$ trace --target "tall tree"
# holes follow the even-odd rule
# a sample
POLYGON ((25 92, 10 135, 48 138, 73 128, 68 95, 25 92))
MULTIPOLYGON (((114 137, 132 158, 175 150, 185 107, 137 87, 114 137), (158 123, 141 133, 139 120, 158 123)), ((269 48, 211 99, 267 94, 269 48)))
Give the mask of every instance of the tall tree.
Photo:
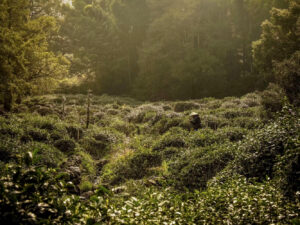
POLYGON ((2 0, 0 4, 0 80, 1 90, 5 90, 2 94, 4 102, 4 106, 6 110, 10 110, 14 99, 20 101, 23 95, 46 90, 51 87, 53 79, 67 72, 68 62, 61 56, 57 56, 48 49, 48 39, 52 32, 56 30, 56 20, 52 17, 44 16, 34 19, 31 18, 30 4, 29 0, 2 0))
POLYGON ((138 71, 137 61, 138 59, 138 48, 141 44, 143 40, 146 27, 147 15, 147 9, 145 0, 125 0, 127 1, 115 0, 111 1, 105 0, 98 1, 80 0, 73 0, 73 7, 66 7, 64 12, 65 16, 62 28, 62 35, 66 37, 69 42, 65 51, 72 54, 72 63, 71 72, 76 73, 87 74, 95 93, 124 94, 129 94, 133 81, 137 75, 138 71))
POLYGON ((299 88, 298 86, 300 79, 299 69, 300 65, 299 57, 300 45, 300 4, 299 0, 290 0, 288 9, 281 9, 273 8, 271 12, 271 18, 262 23, 262 33, 260 39, 253 43, 253 54, 255 65, 261 76, 265 77, 266 81, 278 81, 286 91, 291 100, 294 101, 299 94, 299 88))

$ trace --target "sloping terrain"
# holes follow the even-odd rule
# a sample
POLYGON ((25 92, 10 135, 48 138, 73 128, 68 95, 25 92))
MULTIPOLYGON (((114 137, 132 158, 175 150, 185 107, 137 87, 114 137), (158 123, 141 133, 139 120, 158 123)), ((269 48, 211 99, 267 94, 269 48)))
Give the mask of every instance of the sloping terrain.
POLYGON ((300 158, 299 139, 299 123, 298 110, 288 105, 284 106, 280 114, 271 113, 282 104, 267 96, 277 95, 267 90, 263 93, 250 93, 240 98, 230 97, 223 99, 208 98, 190 101, 170 102, 139 102, 129 98, 102 96, 91 96, 89 128, 86 128, 87 112, 87 95, 51 95, 29 98, 15 108, 13 113, 0 116, 0 164, 1 168, 0 209, 4 222, 15 220, 26 224, 45 223, 93 224, 102 222, 106 224, 234 224, 295 223, 299 222, 299 162, 300 158), (201 121, 196 129, 191 122, 191 113, 197 113, 201 121), (42 186, 54 183, 46 192, 42 186), (63 200, 54 200, 58 196, 63 200), (58 193, 58 189, 65 190, 58 193))

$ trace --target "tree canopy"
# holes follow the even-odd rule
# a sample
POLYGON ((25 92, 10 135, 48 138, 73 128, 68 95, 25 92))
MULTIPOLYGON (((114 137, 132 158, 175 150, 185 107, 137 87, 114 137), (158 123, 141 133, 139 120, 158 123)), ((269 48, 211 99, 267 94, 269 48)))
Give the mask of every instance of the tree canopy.
POLYGON ((7 109, 11 103, 25 95, 49 91, 60 77, 84 77, 83 82, 77 91, 85 91, 90 88, 97 94, 126 95, 141 99, 156 100, 186 99, 208 97, 221 97, 233 95, 241 95, 251 91, 264 88, 268 82, 277 80, 282 86, 295 90, 294 86, 287 85, 286 81, 291 67, 296 67, 290 71, 297 74, 297 60, 299 48, 299 0, 164 0, 160 1, 148 0, 73 0, 71 4, 57 0, 46 1, 42 0, 28 1, 2 0, 0 12, 1 29, 0 36, 0 70, 2 95, 7 109))
MULTIPOLYGON (((68 61, 61 55, 54 54, 49 48, 49 43, 52 36, 58 31, 57 18, 50 16, 45 12, 40 11, 38 7, 34 7, 29 0, 2 0, 0 4, 0 63, 0 71, 1 89, 4 93, 4 98, 5 108, 9 110, 15 97, 19 102, 22 95, 33 93, 42 93, 50 89, 54 79, 65 75, 68 71, 68 61)), ((43 1, 38 2, 42 4, 43 1)))

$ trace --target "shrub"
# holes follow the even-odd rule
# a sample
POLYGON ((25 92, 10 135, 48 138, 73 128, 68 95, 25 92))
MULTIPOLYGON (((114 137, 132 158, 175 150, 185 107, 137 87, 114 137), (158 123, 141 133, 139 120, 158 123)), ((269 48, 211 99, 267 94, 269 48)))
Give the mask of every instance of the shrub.
POLYGON ((44 106, 41 106, 37 107, 36 111, 42 116, 44 116, 49 115, 54 113, 54 111, 49 107, 44 106))
POLYGON ((64 181, 62 177, 58 174, 56 170, 30 166, 20 165, 7 165, 0 177, 0 223, 13 225, 22 224, 94 224, 104 219, 107 211, 107 207, 104 202, 103 197, 97 196, 91 197, 88 204, 80 201, 79 197, 68 193, 68 188, 74 184, 64 181))
POLYGON ((81 143, 83 148, 90 154, 94 157, 97 158, 102 158, 108 152, 110 144, 110 142, 103 140, 98 140, 92 137, 86 137, 79 143, 81 143))
POLYGON ((97 171, 96 170, 95 166, 96 168, 95 162, 91 156, 91 155, 83 151, 79 151, 79 155, 81 160, 81 165, 84 173, 88 174, 90 176, 95 176, 97 171))
POLYGON ((264 92, 263 91, 261 96, 262 100, 262 105, 265 110, 267 118, 274 118, 274 114, 275 112, 279 112, 282 108, 283 106, 283 93, 282 89, 278 86, 274 84, 270 84, 267 89, 264 92))
POLYGON ((227 109, 228 108, 232 109, 233 108, 237 108, 240 103, 239 99, 238 101, 230 100, 231 101, 226 101, 222 103, 220 107, 223 108, 227 109))
POLYGON ((164 149, 165 150, 161 152, 162 159, 167 160, 173 160, 174 158, 179 156, 184 150, 185 149, 173 147, 168 147, 164 149))
POLYGON ((202 148, 198 148, 187 151, 179 158, 175 162, 170 165, 171 178, 175 180, 176 187, 180 189, 187 188, 192 190, 201 188, 202 189, 206 188, 207 181, 208 181, 212 178, 227 165, 229 161, 233 160, 234 154, 230 148, 232 146, 224 146, 211 146, 202 148))
POLYGON ((223 115, 226 119, 230 119, 238 117, 242 116, 241 115, 241 113, 239 111, 231 109, 232 110, 228 110, 223 113, 223 115))
POLYGON ((7 138, 6 136, 0 135, 0 161, 7 163, 8 162, 14 159, 15 159, 16 154, 20 151, 21 151, 21 147, 20 142, 16 139, 7 138))
POLYGON ((113 202, 109 205, 107 223, 116 224, 125 224, 226 224, 292 224, 293 218, 296 223, 299 213, 299 205, 291 202, 284 198, 278 189, 270 182, 264 184, 248 182, 245 178, 236 176, 231 178, 226 182, 217 186, 210 186, 206 191, 202 192, 179 194, 170 188, 143 188, 137 196, 126 198, 113 202))
POLYGON ((300 51, 298 50, 288 59, 286 59, 279 63, 275 63, 275 76, 277 81, 284 90, 287 95, 287 96, 292 103, 298 106, 300 105, 300 94, 299 90, 300 72, 299 66, 300 56, 300 51))
POLYGON ((223 128, 218 129, 218 131, 214 134, 219 137, 223 137, 225 139, 229 139, 229 141, 234 142, 242 140, 244 137, 248 132, 248 130, 243 128, 235 127, 225 127, 223 128))
POLYGON ((93 189, 93 185, 90 181, 86 180, 85 180, 81 181, 81 182, 79 186, 80 190, 83 194, 83 192, 91 191, 93 189))
POLYGON ((107 112, 108 115, 115 115, 113 116, 118 115, 119 111, 115 109, 108 109, 107 112))
POLYGON ((24 144, 18 153, 19 154, 28 151, 33 151, 34 158, 33 163, 34 165, 39 166, 45 166, 49 167, 56 168, 62 163, 65 157, 63 153, 51 145, 45 144, 46 143, 34 142, 30 142, 25 145, 24 144))
POLYGON ((48 132, 44 130, 37 128, 30 128, 26 131, 26 135, 27 133, 34 141, 43 142, 47 142, 50 138, 50 136, 48 132))
POLYGON ((272 224, 290 224, 293 218, 297 218, 299 205, 290 202, 282 195, 278 189, 272 182, 260 183, 251 183, 247 181, 247 179, 241 176, 236 176, 219 185, 214 186, 209 186, 205 192, 197 192, 195 204, 192 208, 198 213, 194 220, 194 224, 272 224))
POLYGON ((241 103, 247 105, 249 107, 253 107, 260 106, 261 102, 261 97, 259 95, 252 93, 254 94, 248 94, 244 96, 241 100, 241 103))
POLYGON ((136 109, 132 111, 128 114, 127 118, 129 122, 136 123, 142 123, 143 121, 144 115, 145 117, 145 112, 138 109, 136 109))
POLYGON ((97 158, 101 158, 107 153, 108 153, 111 148, 112 145, 115 144, 120 141, 123 137, 122 135, 113 129, 105 129, 93 126, 87 132, 82 140, 80 140, 80 144, 81 144, 83 149, 85 150, 94 157, 97 158))
POLYGON ((175 112, 182 112, 195 109, 199 109, 200 105, 198 103, 190 102, 179 102, 175 104, 174 109, 175 112))
MULTIPOLYGON (((279 158, 277 163, 275 164, 274 169, 275 179, 277 184, 281 189, 285 196, 287 196, 291 198, 295 198, 295 194, 300 191, 300 176, 299 178, 300 170, 300 155, 299 146, 300 148, 299 141, 295 140, 293 140, 289 141, 286 153, 281 157, 279 158)), ((298 135, 298 140, 300 140, 299 136, 298 135)))
POLYGON ((4 136, 10 136, 12 138, 17 138, 17 137, 22 135, 23 133, 23 129, 21 129, 17 123, 12 123, 8 120, 4 120, 6 121, 0 121, 0 134, 4 136))
POLYGON ((186 136, 188 135, 188 132, 178 127, 173 127, 175 128, 171 128, 167 133, 162 136, 158 142, 154 144, 153 149, 155 151, 159 151, 163 150, 168 147, 174 147, 181 148, 186 147, 188 143, 187 142, 186 136))
POLYGON ((163 134, 169 130, 174 127, 179 127, 182 122, 182 118, 178 117, 172 118, 164 117, 158 121, 154 126, 152 130, 155 132, 158 132, 159 134, 163 134))
POLYGON ((126 122, 122 120, 119 119, 115 119, 115 121, 114 119, 111 125, 111 127, 118 131, 123 133, 128 136, 135 132, 136 128, 132 123, 126 122))
POLYGON ((221 107, 222 103, 222 101, 220 100, 216 100, 212 99, 212 100, 207 102, 206 105, 207 108, 210 109, 216 109, 221 107))
MULTIPOLYGON (((284 156, 289 149, 289 144, 291 140, 297 139, 299 132, 299 122, 298 117, 293 109, 284 106, 284 110, 281 116, 275 121, 261 129, 256 131, 252 134, 247 136, 243 142, 239 147, 239 153, 237 156, 235 165, 238 172, 243 175, 247 177, 255 177, 261 180, 265 178, 266 176, 270 177, 274 177, 274 166, 280 157, 284 156)), ((292 144, 297 142, 293 141, 292 144)))
POLYGON ((234 126, 243 128, 248 129, 254 129, 258 128, 261 124, 259 120, 257 119, 259 118, 247 117, 238 117, 234 119, 233 120, 232 125, 234 126))
POLYGON ((143 119, 143 123, 151 122, 153 124, 157 122, 161 117, 160 114, 156 113, 158 112, 148 111, 150 112, 146 112, 143 119))
POLYGON ((215 143, 218 143, 222 141, 222 137, 219 135, 217 135, 215 131, 209 128, 205 128, 197 131, 191 132, 189 136, 189 141, 190 141, 192 146, 197 147, 202 147, 211 145, 215 143))
POLYGON ((113 170, 113 177, 111 181, 111 184, 117 184, 126 179, 140 179, 146 176, 152 175, 154 171, 148 170, 153 167, 160 166, 162 161, 161 157, 158 153, 148 152, 138 152, 122 159, 117 161, 113 170))
POLYGON ((217 117, 213 115, 205 115, 204 117, 203 115, 202 122, 205 126, 206 127, 208 127, 215 130, 221 127, 223 127, 227 125, 228 125, 228 121, 227 121, 224 119, 217 117))
POLYGON ((54 146, 62 152, 65 153, 69 154, 74 152, 76 146, 75 142, 71 139, 60 139, 62 140, 58 140, 54 142, 54 146))

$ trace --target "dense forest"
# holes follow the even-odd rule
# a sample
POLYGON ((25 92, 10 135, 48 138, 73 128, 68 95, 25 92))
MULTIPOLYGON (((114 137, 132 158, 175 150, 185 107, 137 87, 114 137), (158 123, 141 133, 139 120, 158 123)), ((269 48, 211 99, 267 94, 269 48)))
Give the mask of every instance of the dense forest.
POLYGON ((0 0, 0 224, 175 224, 300 224, 300 114, 300 0, 0 0))

